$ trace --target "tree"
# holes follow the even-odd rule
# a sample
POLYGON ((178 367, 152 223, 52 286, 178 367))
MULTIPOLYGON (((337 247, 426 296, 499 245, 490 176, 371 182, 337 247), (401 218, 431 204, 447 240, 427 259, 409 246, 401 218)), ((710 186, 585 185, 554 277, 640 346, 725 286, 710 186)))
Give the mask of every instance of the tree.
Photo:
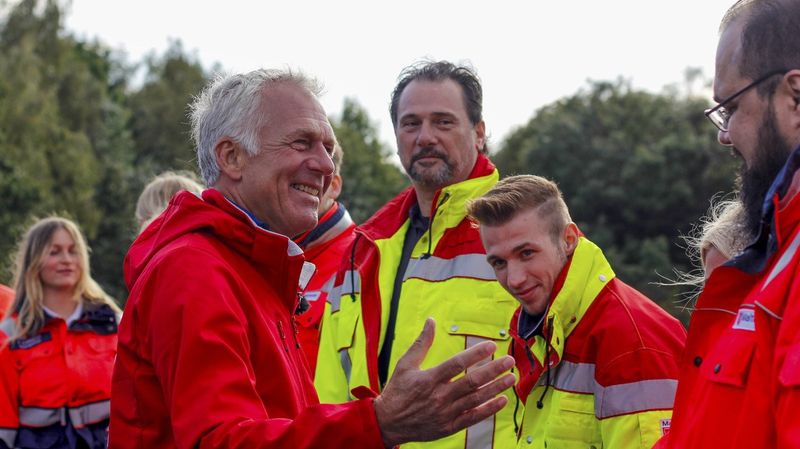
POLYGON ((715 193, 732 191, 736 163, 734 158, 717 144, 715 130, 701 113, 708 103, 695 97, 648 93, 633 89, 626 81, 594 82, 576 94, 540 109, 529 122, 512 133, 494 158, 502 174, 529 173, 540 174, 556 181, 562 190, 574 220, 586 234, 603 248, 621 278, 660 302, 666 308, 675 313, 676 290, 660 287, 654 284, 673 274, 673 268, 686 270, 689 263, 682 248, 676 244, 679 235, 688 233, 691 225, 707 210, 709 200, 715 193))
POLYGON ((379 141, 377 129, 370 121, 365 110, 352 99, 345 99, 340 119, 332 121, 336 136, 345 153, 341 173, 343 180, 343 189, 340 198, 356 222, 361 223, 367 219, 390 199, 408 185, 408 181, 398 168, 389 161, 391 151, 379 141))
MULTIPOLYGON (((107 216, 101 195, 108 190, 120 191, 120 188, 107 189, 112 171, 107 163, 124 164, 124 156, 131 153, 131 141, 125 128, 124 111, 115 101, 124 90, 124 81, 103 45, 78 42, 63 31, 61 7, 54 1, 48 1, 41 9, 37 0, 24 0, 13 7, 0 26, 0 151, 1 159, 0 196, 5 200, 0 220, 6 231, 0 237, 0 253, 10 255, 23 229, 36 217, 57 213, 70 217, 79 223, 91 244, 97 238, 107 216)), ((119 267, 101 255, 94 265, 99 278, 113 278, 110 271, 119 267)), ((7 257, 2 263, 6 269, 10 261, 7 257)))
POLYGON ((150 55, 146 61, 147 74, 143 86, 137 91, 131 93, 129 103, 132 114, 130 126, 136 147, 134 162, 141 172, 149 176, 168 170, 186 170, 195 171, 194 148, 191 141, 190 126, 188 116, 188 105, 194 96, 198 94, 208 81, 208 77, 197 59, 185 53, 181 41, 174 41, 162 56, 150 55))

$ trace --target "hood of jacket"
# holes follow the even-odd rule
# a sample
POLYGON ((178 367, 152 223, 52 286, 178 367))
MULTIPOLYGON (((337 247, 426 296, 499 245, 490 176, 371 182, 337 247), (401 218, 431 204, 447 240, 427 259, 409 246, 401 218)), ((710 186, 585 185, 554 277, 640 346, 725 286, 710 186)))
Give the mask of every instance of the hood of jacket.
POLYGON ((263 268, 265 272, 275 268, 275 254, 285 254, 291 265, 303 266, 303 253, 299 246, 286 236, 266 230, 257 226, 249 216, 215 189, 207 189, 200 196, 184 191, 174 196, 166 210, 149 225, 136 239, 127 253, 124 264, 124 272, 126 285, 130 291, 148 264, 159 251, 187 234, 200 232, 210 234, 230 248, 263 268))

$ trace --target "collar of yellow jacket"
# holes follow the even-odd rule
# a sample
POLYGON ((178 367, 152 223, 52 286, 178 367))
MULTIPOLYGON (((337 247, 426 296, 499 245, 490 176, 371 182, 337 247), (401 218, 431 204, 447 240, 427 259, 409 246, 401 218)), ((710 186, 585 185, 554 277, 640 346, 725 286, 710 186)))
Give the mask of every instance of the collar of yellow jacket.
POLYGON ((499 180, 499 173, 496 168, 492 172, 484 176, 468 179, 464 181, 447 186, 441 189, 434 200, 434 212, 435 218, 433 226, 437 227, 442 226, 446 229, 457 226, 467 215, 466 206, 467 201, 480 197, 490 190, 499 180))
MULTIPOLYGON (((581 320, 602 289, 616 276, 610 265, 599 247, 584 237, 580 237, 579 242, 573 254, 563 285, 549 306, 544 324, 544 334, 549 336, 551 351, 556 353, 558 361, 562 360, 565 341, 581 320)), ((542 362, 545 358, 547 339, 540 336, 535 339, 534 344, 531 349, 536 358, 542 362)))

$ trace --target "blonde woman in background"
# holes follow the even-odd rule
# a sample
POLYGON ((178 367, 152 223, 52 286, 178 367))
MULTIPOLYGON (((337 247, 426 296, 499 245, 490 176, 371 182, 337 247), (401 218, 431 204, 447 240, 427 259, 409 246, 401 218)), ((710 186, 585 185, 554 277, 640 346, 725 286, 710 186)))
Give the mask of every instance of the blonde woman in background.
POLYGON ((194 175, 189 172, 177 172, 167 171, 157 176, 146 185, 138 199, 136 209, 136 217, 138 224, 140 233, 159 215, 163 212, 171 199, 176 193, 182 190, 186 190, 192 193, 199 194, 203 191, 203 186, 199 183, 194 175))
POLYGON ((61 217, 49 217, 36 222, 24 236, 17 253, 13 284, 15 296, 9 315, 0 326, 0 448, 83 448, 100 449, 106 447, 112 367, 116 352, 119 309, 113 301, 91 277, 87 245, 76 224, 61 217))
POLYGON ((703 270, 703 278, 698 280, 700 284, 709 277, 712 271, 730 259, 742 252, 749 243, 752 237, 744 226, 745 220, 744 210, 741 202, 737 200, 722 201, 712 205, 707 216, 701 219, 698 236, 687 238, 689 255, 692 259, 699 262, 703 270))

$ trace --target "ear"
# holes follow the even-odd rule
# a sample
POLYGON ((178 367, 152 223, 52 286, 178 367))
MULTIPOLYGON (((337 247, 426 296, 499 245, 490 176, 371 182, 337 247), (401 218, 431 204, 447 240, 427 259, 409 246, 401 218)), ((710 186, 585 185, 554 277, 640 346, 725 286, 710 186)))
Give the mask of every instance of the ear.
POLYGON ((572 255, 579 242, 579 232, 577 226, 573 221, 567 224, 564 230, 563 237, 563 241, 565 252, 568 257, 572 255))
POLYGON ((474 129, 476 133, 476 149, 481 153, 486 144, 485 123, 484 121, 481 121, 475 125, 474 129))
POLYGON ((214 149, 214 153, 216 161, 221 173, 231 180, 238 181, 242 179, 242 172, 245 165, 247 154, 243 147, 228 137, 224 137, 218 141, 214 149))
POLYGON ((330 197, 334 201, 338 198, 341 193, 342 187, 342 179, 340 174, 333 174, 328 190, 326 192, 326 196, 330 197))

